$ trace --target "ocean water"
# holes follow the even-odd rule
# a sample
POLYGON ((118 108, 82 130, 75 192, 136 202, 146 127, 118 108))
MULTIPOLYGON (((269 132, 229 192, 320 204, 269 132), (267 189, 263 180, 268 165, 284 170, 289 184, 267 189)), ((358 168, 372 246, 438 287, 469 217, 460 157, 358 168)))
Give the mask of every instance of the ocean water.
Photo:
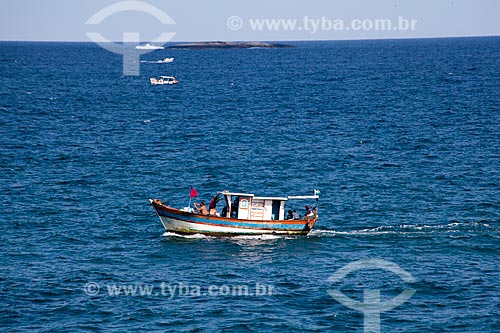
POLYGON ((354 301, 368 303, 367 290, 380 290, 381 303, 389 301, 406 290, 416 290, 412 297, 400 306, 380 312, 380 332, 500 332, 500 38, 491 38, 322 42, 300 42, 292 49, 212 50, 160 50, 142 56, 141 60, 152 61, 175 56, 171 64, 141 63, 140 77, 122 77, 121 57, 90 43, 0 43, 0 293, 0 330, 7 332, 216 332, 362 332, 367 321, 362 312, 341 303, 328 292, 336 289, 354 301), (164 231, 147 199, 156 197, 178 208, 187 205, 190 186, 196 187, 203 201, 219 190, 245 191, 259 195, 303 195, 321 189, 319 219, 314 230, 308 237, 179 237, 164 231), (149 76, 176 75, 181 83, 175 86, 149 86, 149 76), (343 267, 356 269, 337 280, 343 267), (403 270, 414 279, 402 279, 403 270), (395 266, 400 274, 386 270, 395 266))

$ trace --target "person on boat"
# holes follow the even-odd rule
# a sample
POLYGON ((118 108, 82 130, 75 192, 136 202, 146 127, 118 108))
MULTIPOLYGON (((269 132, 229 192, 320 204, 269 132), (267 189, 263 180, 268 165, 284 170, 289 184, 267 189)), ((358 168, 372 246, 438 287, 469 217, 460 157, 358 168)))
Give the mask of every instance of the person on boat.
POLYGON ((312 211, 308 205, 305 206, 306 212, 304 215, 305 218, 314 216, 312 211))
POLYGON ((293 215, 293 211, 292 210, 288 210, 286 220, 292 220, 294 219, 293 215))
POLYGON ((219 194, 217 194, 212 197, 212 198, 209 205, 209 215, 219 216, 216 209, 217 202, 220 201, 220 197, 219 194))
POLYGON ((295 220, 299 220, 299 214, 295 211, 297 210, 293 210, 292 213, 293 219, 295 220))
POLYGON ((205 203, 203 201, 199 204, 198 203, 194 203, 194 206, 198 213, 204 215, 208 215, 208 212, 205 203))

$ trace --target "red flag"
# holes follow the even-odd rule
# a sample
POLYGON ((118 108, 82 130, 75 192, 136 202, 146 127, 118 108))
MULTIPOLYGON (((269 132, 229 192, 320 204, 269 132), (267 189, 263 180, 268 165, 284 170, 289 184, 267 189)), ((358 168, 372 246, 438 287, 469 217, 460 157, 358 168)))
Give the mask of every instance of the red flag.
POLYGON ((190 198, 194 198, 194 197, 198 196, 198 192, 192 187, 191 186, 190 194, 190 198))

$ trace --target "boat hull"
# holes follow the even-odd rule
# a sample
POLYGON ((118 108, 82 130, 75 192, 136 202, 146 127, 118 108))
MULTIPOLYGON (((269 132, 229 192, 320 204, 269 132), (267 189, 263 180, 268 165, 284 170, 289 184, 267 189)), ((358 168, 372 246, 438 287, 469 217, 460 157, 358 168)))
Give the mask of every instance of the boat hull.
POLYGON ((158 215, 162 224, 167 231, 180 234, 200 234, 221 236, 277 234, 284 235, 305 235, 310 232, 316 221, 317 217, 305 220, 273 220, 269 221, 245 220, 217 217, 190 213, 169 207, 162 204, 157 200, 150 200, 158 215))

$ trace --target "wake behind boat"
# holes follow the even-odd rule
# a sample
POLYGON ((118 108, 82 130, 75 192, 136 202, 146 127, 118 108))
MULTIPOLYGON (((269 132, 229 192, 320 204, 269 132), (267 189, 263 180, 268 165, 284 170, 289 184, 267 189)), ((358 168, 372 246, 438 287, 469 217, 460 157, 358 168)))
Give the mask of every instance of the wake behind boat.
POLYGON ((174 58, 172 57, 168 58, 164 58, 163 60, 158 60, 157 63, 170 63, 174 61, 174 58))
POLYGON ((234 193, 226 191, 218 192, 211 200, 209 210, 203 208, 196 213, 190 206, 180 209, 173 208, 156 199, 150 199, 150 203, 154 208, 164 227, 167 231, 179 234, 199 234, 221 236, 274 234, 285 235, 307 235, 313 228, 318 218, 317 210, 319 197, 319 191, 315 190, 314 195, 304 196, 272 197, 258 197, 253 194, 245 193, 234 193), (285 204, 292 199, 298 200, 311 199, 316 199, 316 206, 310 211, 306 205, 307 212, 300 218, 294 211, 290 210, 285 218, 285 204), (219 214, 216 209, 216 203, 223 200, 225 206, 219 214))
POLYGON ((169 58, 166 58, 154 61, 146 60, 142 60, 139 62, 143 63, 158 64, 167 63, 171 63, 176 59, 172 57, 169 58))

